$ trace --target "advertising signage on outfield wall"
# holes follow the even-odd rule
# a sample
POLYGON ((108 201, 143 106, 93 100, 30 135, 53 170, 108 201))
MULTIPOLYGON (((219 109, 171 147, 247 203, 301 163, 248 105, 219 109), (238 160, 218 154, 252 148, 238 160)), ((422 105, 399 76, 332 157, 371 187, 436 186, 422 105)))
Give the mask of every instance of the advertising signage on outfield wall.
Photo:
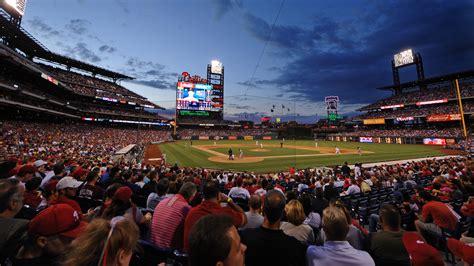
POLYGON ((373 138, 371 137, 360 137, 360 142, 367 143, 371 143, 373 142, 373 138))
POLYGON ((452 121, 461 120, 461 118, 460 114, 439 114, 435 115, 430 115, 426 117, 428 123, 429 122, 439 122, 452 121))
POLYGON ((414 120, 414 117, 410 116, 408 117, 398 117, 397 116, 396 121, 410 121, 414 120))
POLYGON ((423 140, 423 144, 428 145, 439 145, 443 146, 446 145, 446 139, 434 138, 424 138, 423 140))
POLYGON ((364 119, 363 122, 364 125, 370 125, 381 124, 385 124, 385 119, 383 118, 375 118, 373 119, 364 119))

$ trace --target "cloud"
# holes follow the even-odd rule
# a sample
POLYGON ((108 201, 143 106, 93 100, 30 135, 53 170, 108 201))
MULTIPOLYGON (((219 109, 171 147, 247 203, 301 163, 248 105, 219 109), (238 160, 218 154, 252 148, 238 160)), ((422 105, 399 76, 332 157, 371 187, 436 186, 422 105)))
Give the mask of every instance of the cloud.
POLYGON ((77 43, 74 47, 67 47, 66 45, 65 49, 69 54, 70 55, 74 57, 78 57, 79 59, 93 63, 96 63, 102 61, 102 58, 101 58, 88 48, 86 43, 80 42, 81 43, 77 43))
POLYGON ((140 60, 139 58, 132 57, 128 59, 125 64, 130 67, 135 68, 143 69, 144 68, 150 68, 156 70, 162 70, 166 67, 165 66, 158 63, 156 63, 149 61, 140 60))
POLYGON ((227 107, 236 109, 245 110, 251 110, 256 109, 252 106, 247 105, 243 105, 230 103, 226 105, 227 107))
MULTIPOLYGON (((270 43, 270 48, 283 55, 287 55, 287 61, 276 73, 275 79, 259 80, 260 84, 276 87, 287 94, 291 92, 308 101, 319 101, 328 95, 339 95, 343 101, 352 104, 370 103, 388 95, 374 88, 392 84, 392 79, 390 62, 394 54, 408 47, 412 48, 423 56, 426 77, 464 70, 471 67, 471 63, 474 59, 474 35, 467 25, 474 25, 474 3, 467 1, 445 2, 435 5, 429 1, 403 2, 395 1, 380 5, 376 4, 370 5, 359 15, 342 20, 336 16, 332 18, 316 14, 310 24, 304 26, 276 25, 270 43)), ((264 42, 268 37, 270 26, 266 21, 247 13, 244 17, 244 28, 257 40, 264 42)), ((401 77, 403 82, 413 76, 415 69, 410 69, 411 74, 401 77)))
POLYGON ((240 0, 212 0, 211 2, 215 9, 215 20, 219 20, 226 14, 236 7, 242 7, 242 1, 240 0))
POLYGON ((129 73, 137 78, 137 79, 131 82, 135 83, 140 84, 160 89, 165 89, 176 90, 176 78, 178 74, 174 72, 167 72, 165 66, 161 64, 150 61, 142 60, 138 58, 132 57, 126 60, 125 64, 126 68, 123 72, 129 73))
POLYGON ((92 25, 90 21, 83 19, 71 19, 68 24, 64 25, 66 26, 64 27, 72 33, 77 35, 81 35, 85 34, 88 30, 88 27, 92 25))
POLYGON ((38 17, 34 17, 30 20, 27 20, 27 24, 30 26, 31 30, 47 38, 58 35, 61 33, 57 30, 56 30, 43 21, 45 20, 38 17))
POLYGON ((141 80, 134 80, 130 81, 130 82, 144 85, 160 89, 165 89, 176 90, 176 84, 174 83, 169 82, 165 80, 143 80, 139 79, 141 80))
POLYGON ((116 2, 121 9, 125 12, 123 13, 129 14, 131 13, 129 8, 127 4, 127 1, 121 0, 116 0, 116 2))
POLYGON ((116 51, 116 48, 106 45, 103 45, 99 47, 99 51, 101 52, 112 53, 116 51))

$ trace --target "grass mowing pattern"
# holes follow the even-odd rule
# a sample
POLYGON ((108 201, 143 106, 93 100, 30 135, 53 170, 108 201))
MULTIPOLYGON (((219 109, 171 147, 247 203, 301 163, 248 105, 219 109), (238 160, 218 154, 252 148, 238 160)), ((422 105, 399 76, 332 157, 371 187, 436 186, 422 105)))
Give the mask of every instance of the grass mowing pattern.
MULTIPOLYGON (((300 157, 265 159, 263 162, 243 164, 232 164, 212 162, 206 159, 215 155, 190 147, 190 141, 178 141, 173 143, 160 144, 160 148, 161 152, 166 154, 168 164, 173 164, 177 162, 179 166, 200 167, 218 169, 224 169, 244 171, 252 171, 262 173, 268 172, 285 171, 292 166, 299 168, 322 166, 341 165, 346 161, 352 164, 358 162, 364 163, 419 158, 430 156, 439 156, 443 154, 438 147, 423 145, 380 144, 368 143, 318 141, 318 146, 335 148, 337 146, 342 149, 351 149, 356 150, 358 146, 364 151, 370 151, 374 153, 360 155, 334 155, 311 157, 300 157)), ((286 153, 290 150, 294 152, 289 154, 290 155, 294 154, 299 155, 308 152, 299 149, 279 148, 280 140, 258 140, 264 143, 264 149, 270 149, 267 145, 278 145, 278 148, 272 148, 271 155, 258 152, 256 156, 265 156, 288 155, 288 154, 278 154, 279 150, 286 153)), ((255 141, 233 140, 228 141, 221 140, 217 142, 218 145, 235 144, 255 145, 255 141)), ((315 146, 314 141, 298 140, 286 140, 285 144, 292 145, 315 146)), ((195 140, 192 145, 213 145, 214 141, 199 141, 195 140)), ((220 153, 227 154, 228 148, 216 148, 220 153)), ((238 147, 233 147, 234 154, 238 155, 238 147)), ((244 155, 250 156, 250 152, 244 151, 244 155)))

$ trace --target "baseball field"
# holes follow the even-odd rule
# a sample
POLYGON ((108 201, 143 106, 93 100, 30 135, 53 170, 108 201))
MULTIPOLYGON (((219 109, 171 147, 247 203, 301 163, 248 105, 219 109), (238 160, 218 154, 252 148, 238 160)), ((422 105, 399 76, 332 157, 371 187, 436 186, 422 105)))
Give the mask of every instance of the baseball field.
POLYGON ((168 164, 178 163, 179 166, 200 167, 215 169, 222 169, 257 172, 262 173, 287 170, 292 166, 299 168, 340 165, 346 161, 351 164, 360 163, 379 162, 406 159, 411 159, 450 154, 450 150, 446 150, 436 146, 418 145, 386 144, 343 142, 320 141, 316 142, 312 140, 287 140, 283 142, 279 140, 259 140, 257 145, 256 140, 221 140, 217 141, 209 140, 193 140, 182 140, 148 147, 148 151, 145 161, 153 162, 157 160, 154 154, 161 154, 165 156, 168 164), (233 150, 234 160, 229 160, 229 149, 233 150), (336 145, 341 153, 336 154, 336 145), (358 146, 361 150, 361 156, 357 151, 358 146), (242 156, 239 154, 242 149, 242 156))

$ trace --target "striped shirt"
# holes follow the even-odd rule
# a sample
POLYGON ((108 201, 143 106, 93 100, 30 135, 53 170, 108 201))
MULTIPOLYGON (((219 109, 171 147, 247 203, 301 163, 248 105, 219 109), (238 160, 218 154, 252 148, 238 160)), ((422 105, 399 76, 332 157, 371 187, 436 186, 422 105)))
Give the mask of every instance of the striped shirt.
POLYGON ((191 208, 183 196, 176 194, 175 196, 162 200, 156 207, 154 211, 151 227, 151 241, 160 248, 183 249, 183 244, 184 222, 187 215, 191 208))

